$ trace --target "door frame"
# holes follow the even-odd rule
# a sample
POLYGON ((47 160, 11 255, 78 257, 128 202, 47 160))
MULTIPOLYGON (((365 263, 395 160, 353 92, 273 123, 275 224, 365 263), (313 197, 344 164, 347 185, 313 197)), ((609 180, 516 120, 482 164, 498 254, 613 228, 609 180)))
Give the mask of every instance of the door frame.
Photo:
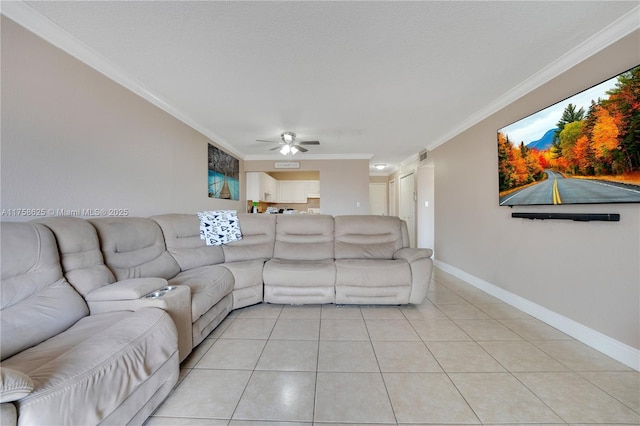
POLYGON ((410 235, 409 236, 411 244, 411 247, 416 247, 417 227, 417 211, 416 207, 417 203, 417 191, 416 174, 416 170, 412 170, 400 175, 399 179, 400 185, 399 184, 400 189, 398 192, 399 201, 398 216, 399 216, 402 209, 403 200, 402 195, 402 183, 403 179, 411 177, 412 181, 413 189, 410 201, 411 202, 411 206, 413 222, 412 226, 408 226, 410 235))

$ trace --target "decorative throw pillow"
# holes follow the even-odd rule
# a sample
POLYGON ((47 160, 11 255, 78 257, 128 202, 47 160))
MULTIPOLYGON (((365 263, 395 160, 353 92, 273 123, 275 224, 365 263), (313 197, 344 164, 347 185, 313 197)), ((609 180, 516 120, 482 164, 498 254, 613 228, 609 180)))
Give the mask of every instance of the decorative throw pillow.
POLYGON ((16 401, 26 396, 32 392, 34 387, 33 383, 29 376, 19 371, 5 367, 0 367, 0 403, 16 401))
POLYGON ((237 216, 237 211, 233 210, 217 210, 213 211, 205 211, 196 213, 200 220, 200 237, 205 240, 207 245, 220 245, 225 244, 242 239, 242 235, 237 216))

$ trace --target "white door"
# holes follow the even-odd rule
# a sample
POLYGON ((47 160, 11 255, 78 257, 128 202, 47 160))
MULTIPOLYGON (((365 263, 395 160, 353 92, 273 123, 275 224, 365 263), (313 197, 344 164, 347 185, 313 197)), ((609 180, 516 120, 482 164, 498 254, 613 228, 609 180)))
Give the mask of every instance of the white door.
POLYGON ((369 183, 369 214, 374 215, 387 215, 387 185, 384 183, 369 183))
POLYGON ((415 208, 416 204, 415 181, 414 173, 411 173, 400 178, 400 184, 399 217, 406 221, 409 235, 410 247, 415 247, 415 208))
POLYGON ((389 215, 392 216, 397 216, 396 209, 396 183, 395 179, 389 182, 389 215))

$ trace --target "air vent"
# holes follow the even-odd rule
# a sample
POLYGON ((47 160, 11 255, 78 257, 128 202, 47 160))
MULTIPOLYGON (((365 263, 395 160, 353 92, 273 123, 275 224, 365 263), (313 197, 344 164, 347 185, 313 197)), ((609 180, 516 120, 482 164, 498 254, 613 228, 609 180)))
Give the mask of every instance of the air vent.
POLYGON ((292 162, 288 161, 290 162, 275 162, 274 164, 274 168, 279 169, 296 169, 300 168, 300 162, 292 162))
POLYGON ((424 150, 420 152, 418 156, 419 158, 419 162, 422 163, 426 161, 427 159, 427 150, 424 150))

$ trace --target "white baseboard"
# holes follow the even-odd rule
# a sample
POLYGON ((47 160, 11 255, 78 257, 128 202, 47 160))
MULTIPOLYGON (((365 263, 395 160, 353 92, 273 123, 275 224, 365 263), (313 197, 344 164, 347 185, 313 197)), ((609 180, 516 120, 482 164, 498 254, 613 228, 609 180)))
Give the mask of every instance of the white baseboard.
POLYGON ((565 317, 546 308, 463 271, 442 261, 434 260, 434 266, 505 302, 542 321, 574 338, 635 370, 640 372, 640 350, 636 349, 575 321, 565 317))

